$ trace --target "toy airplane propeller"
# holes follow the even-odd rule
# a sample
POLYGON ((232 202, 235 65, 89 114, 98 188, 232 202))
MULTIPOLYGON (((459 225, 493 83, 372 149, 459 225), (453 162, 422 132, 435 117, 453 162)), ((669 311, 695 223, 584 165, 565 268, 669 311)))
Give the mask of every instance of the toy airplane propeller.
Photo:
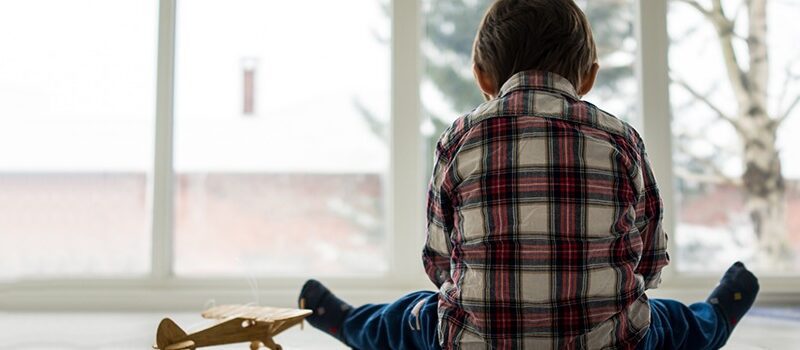
POLYGON ((152 348, 163 350, 193 350, 197 348, 211 346, 243 342, 250 342, 251 350, 257 350, 262 344, 272 350, 279 350, 283 348, 274 342, 273 337, 294 325, 302 323, 305 318, 311 314, 311 310, 290 309, 239 305, 224 305, 211 308, 202 313, 202 317, 209 319, 220 319, 221 321, 204 329, 188 334, 170 319, 166 318, 161 321, 157 330, 156 343, 152 348))

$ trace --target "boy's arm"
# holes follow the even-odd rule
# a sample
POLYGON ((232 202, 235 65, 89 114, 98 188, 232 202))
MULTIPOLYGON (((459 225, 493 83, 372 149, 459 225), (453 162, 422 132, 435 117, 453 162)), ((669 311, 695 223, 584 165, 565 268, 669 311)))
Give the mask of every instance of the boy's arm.
POLYGON ((642 257, 635 271, 644 277, 646 289, 657 288, 661 282, 661 269, 669 263, 669 256, 667 252, 667 235, 663 228, 663 205, 656 182, 642 142, 639 146, 642 189, 636 208, 636 225, 640 232, 643 244, 642 257))
POLYGON ((423 251, 423 261, 426 273, 438 289, 450 278, 450 256, 451 248, 450 234, 452 230, 452 217, 453 213, 448 194, 443 189, 446 178, 446 173, 449 163, 442 148, 441 141, 437 143, 433 172, 430 182, 427 197, 427 228, 426 241, 423 251))

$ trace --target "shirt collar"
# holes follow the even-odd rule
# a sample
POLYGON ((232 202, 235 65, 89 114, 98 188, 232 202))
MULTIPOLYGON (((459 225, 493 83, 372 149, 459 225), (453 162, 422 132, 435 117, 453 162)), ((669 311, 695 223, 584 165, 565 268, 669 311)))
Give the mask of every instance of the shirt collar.
POLYGON ((530 89, 547 90, 563 94, 576 100, 580 100, 575 88, 569 80, 555 73, 531 70, 516 73, 503 84, 499 92, 499 96, 502 97, 516 90, 530 89))

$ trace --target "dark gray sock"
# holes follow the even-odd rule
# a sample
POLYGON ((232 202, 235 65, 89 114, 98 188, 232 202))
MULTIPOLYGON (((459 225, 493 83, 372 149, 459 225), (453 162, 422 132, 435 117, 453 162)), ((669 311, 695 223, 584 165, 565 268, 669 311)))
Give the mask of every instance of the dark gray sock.
POLYGON ((716 309, 720 312, 727 322, 731 331, 738 323, 750 308, 753 304, 759 290, 759 284, 757 278, 740 262, 736 262, 727 270, 721 279, 719 284, 709 296, 707 302, 714 305, 716 309))
POLYGON ((338 298, 327 288, 318 281, 312 279, 307 281, 302 288, 299 296, 298 303, 301 308, 310 309, 314 313, 305 319, 313 326, 335 337, 344 343, 346 343, 341 329, 345 319, 352 309, 352 306, 338 298))

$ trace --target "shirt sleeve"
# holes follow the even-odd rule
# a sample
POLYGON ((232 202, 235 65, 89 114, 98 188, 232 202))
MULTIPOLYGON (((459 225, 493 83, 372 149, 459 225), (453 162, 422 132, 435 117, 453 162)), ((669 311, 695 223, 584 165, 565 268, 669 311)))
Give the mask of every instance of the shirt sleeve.
POLYGON ((661 271, 669 262, 669 256, 667 252, 667 235, 663 228, 663 203, 648 159, 642 142, 640 144, 640 167, 641 171, 636 175, 640 177, 642 191, 640 193, 636 208, 636 225, 641 235, 643 246, 641 259, 636 269, 636 273, 641 274, 644 278, 646 289, 655 289, 661 284, 661 271))
POLYGON ((445 281, 450 280, 450 258, 452 246, 450 236, 453 225, 453 211, 449 195, 445 188, 449 160, 440 140, 437 144, 432 176, 429 185, 427 196, 427 223, 426 242, 422 253, 425 270, 431 280, 439 289, 445 281))

